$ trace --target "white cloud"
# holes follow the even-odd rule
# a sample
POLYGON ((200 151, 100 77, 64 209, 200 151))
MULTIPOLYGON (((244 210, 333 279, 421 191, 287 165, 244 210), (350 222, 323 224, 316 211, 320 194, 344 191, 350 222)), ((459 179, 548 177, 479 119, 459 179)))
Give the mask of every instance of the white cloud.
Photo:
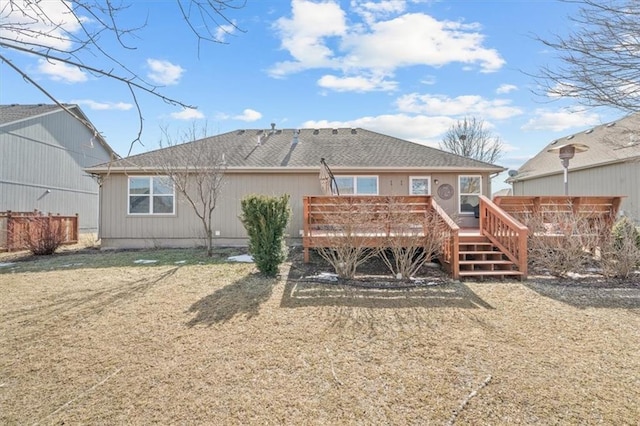
POLYGON ((80 22, 70 11, 72 5, 67 1, 38 1, 22 2, 11 2, 11 8, 8 3, 0 9, 0 39, 11 40, 20 44, 34 44, 61 50, 69 50, 73 44, 70 38, 71 34, 81 29, 80 22))
POLYGON ((400 111, 404 112, 435 115, 464 116, 478 116, 482 118, 499 119, 505 119, 519 115, 523 113, 521 109, 511 105, 511 100, 497 99, 489 100, 477 95, 467 95, 451 98, 444 95, 436 95, 412 93, 407 95, 401 96, 396 102, 400 111))
POLYGON ((423 116, 425 115, 412 116, 404 114, 387 114, 377 116, 367 117, 363 117, 352 120, 344 121, 313 120, 303 123, 302 127, 309 128, 327 128, 350 127, 359 127, 426 145, 437 147, 442 137, 451 126, 457 121, 449 117, 441 116, 423 116))
POLYGON ((424 13, 407 13, 388 20, 387 16, 404 11, 406 1, 352 1, 351 6, 361 14, 366 15, 364 24, 354 24, 348 28, 345 18, 345 13, 335 1, 313 3, 307 0, 292 0, 293 10, 291 18, 280 18, 274 27, 281 38, 281 47, 291 55, 292 60, 276 63, 270 70, 271 76, 278 77, 308 69, 325 68, 346 71, 349 78, 358 73, 383 73, 389 76, 398 68, 412 66, 438 67, 457 62, 470 69, 478 69, 482 72, 492 72, 498 70, 506 63, 497 51, 484 46, 484 37, 480 31, 480 25, 473 23, 469 24, 452 21, 440 21, 424 13))
POLYGON ((173 64, 168 61, 148 58, 147 61, 147 65, 151 71, 147 75, 149 79, 155 83, 163 85, 174 85, 178 83, 185 70, 181 66, 173 64))
POLYGON ((406 9, 406 0, 381 0, 376 2, 369 0, 351 0, 351 8, 364 19, 368 23, 372 23, 379 19, 390 15, 404 12, 406 9))
POLYGON ((319 67, 330 67, 335 65, 332 58, 333 52, 325 43, 327 37, 342 36, 346 30, 345 13, 336 2, 332 1, 317 3, 305 0, 292 0, 292 18, 281 18, 276 21, 274 27, 281 37, 281 47, 289 52, 295 60, 278 63, 270 71, 272 76, 280 76, 305 69, 319 67))
POLYGON ((496 89, 496 93, 499 94, 507 94, 513 91, 518 90, 518 86, 511 84, 502 84, 496 89))
POLYGON ((564 109, 557 111, 552 111, 544 109, 539 109, 534 112, 534 117, 527 122, 521 129, 529 131, 538 130, 554 131, 558 132, 573 128, 584 127, 602 124, 598 114, 579 109, 572 110, 570 109, 564 109))
POLYGON ((259 112, 252 109, 245 109, 242 114, 231 117, 234 119, 246 122, 251 122, 256 121, 262 118, 262 114, 259 112))
POLYGON ((126 111, 132 109, 133 105, 129 103, 119 102, 98 102, 93 100, 85 99, 78 100, 73 100, 69 102, 80 105, 84 105, 88 107, 93 110, 115 110, 126 111))
POLYGON ((318 81, 318 86, 340 92, 347 92, 351 91, 358 92, 383 91, 392 91, 397 89, 398 85, 397 81, 392 81, 386 80, 382 77, 372 77, 368 78, 363 76, 347 77, 340 77, 332 75, 323 75, 318 81))
POLYGON ((461 23, 452 21, 439 21, 429 15, 415 13, 400 16, 391 20, 378 22, 372 25, 368 33, 352 33, 343 39, 341 47, 349 52, 344 59, 345 65, 392 70, 399 67, 419 65, 438 67, 457 62, 467 65, 479 65, 482 72, 493 72, 501 68, 505 62, 496 50, 483 47, 484 37, 478 31, 478 25, 461 23))
POLYGON ((227 36, 234 34, 237 28, 236 26, 236 22, 232 20, 232 23, 228 24, 221 25, 217 28, 215 38, 218 42, 225 42, 227 36))
POLYGON ((84 82, 88 80, 87 74, 77 67, 62 62, 51 60, 39 59, 37 68, 38 72, 46 75, 54 81, 60 81, 70 83, 77 83, 84 82))
POLYGON ((192 108, 183 108, 180 112, 176 112, 169 114, 172 118, 180 120, 193 120, 202 119, 205 117, 203 113, 196 109, 192 108))

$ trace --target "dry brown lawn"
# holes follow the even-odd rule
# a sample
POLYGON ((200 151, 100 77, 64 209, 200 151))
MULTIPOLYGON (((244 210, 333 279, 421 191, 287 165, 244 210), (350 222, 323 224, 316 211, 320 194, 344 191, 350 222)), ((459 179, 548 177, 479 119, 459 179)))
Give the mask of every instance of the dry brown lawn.
POLYGON ((296 280, 295 266, 285 265, 281 280, 259 278, 251 264, 171 264, 156 266, 66 267, 37 272, 0 273, 0 424, 396 424, 621 424, 637 425, 640 421, 640 287, 600 288, 569 287, 536 282, 460 283, 400 290, 355 288, 296 280))

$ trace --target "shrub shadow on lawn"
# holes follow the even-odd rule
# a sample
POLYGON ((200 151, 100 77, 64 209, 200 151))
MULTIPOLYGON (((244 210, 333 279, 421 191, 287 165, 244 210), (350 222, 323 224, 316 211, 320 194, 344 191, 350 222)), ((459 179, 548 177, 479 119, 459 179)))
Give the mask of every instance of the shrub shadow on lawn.
POLYGON ((188 322, 187 326, 205 325, 210 326, 217 323, 224 323, 239 315, 244 315, 247 320, 259 314, 260 305, 264 303, 271 297, 276 280, 266 278, 257 273, 248 275, 222 288, 192 304, 187 313, 196 313, 196 316, 188 322))
POLYGON ((313 278, 332 269, 315 251, 311 250, 309 262, 304 263, 302 248, 295 248, 290 251, 291 267, 288 274, 280 307, 293 308, 316 306, 330 306, 380 308, 444 308, 453 307, 467 309, 495 309, 462 283, 451 281, 447 274, 436 268, 423 267, 419 272, 419 277, 422 283, 416 282, 397 281, 390 276, 387 268, 379 258, 371 259, 359 267, 358 279, 350 280, 340 280, 336 282, 330 282, 313 278))
POLYGON ((289 276, 286 282, 280 307, 287 308, 296 308, 314 306, 331 306, 377 308, 438 308, 495 309, 478 296, 468 287, 460 282, 450 282, 433 285, 412 285, 401 287, 395 287, 391 285, 368 285, 364 280, 361 286, 357 283, 321 282, 306 280, 289 276))
POLYGON ((640 285, 636 284, 628 283, 626 285, 605 287, 601 286, 568 282, 556 283, 549 283, 537 280, 530 280, 524 283, 529 288, 542 296, 579 308, 632 309, 640 309, 640 285))

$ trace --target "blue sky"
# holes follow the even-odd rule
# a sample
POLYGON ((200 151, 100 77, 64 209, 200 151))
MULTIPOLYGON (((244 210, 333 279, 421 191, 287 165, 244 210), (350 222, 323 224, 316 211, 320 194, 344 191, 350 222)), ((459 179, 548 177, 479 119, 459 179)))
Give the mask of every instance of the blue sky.
MULTIPOLYGON (((77 103, 118 154, 137 153, 158 148, 162 125, 176 132, 188 128, 194 120, 212 135, 240 128, 269 128, 272 122, 279 128, 360 127, 436 147, 449 127, 466 116, 480 118, 505 145, 506 152, 498 164, 510 168, 517 168, 552 140, 622 116, 614 111, 583 109, 570 100, 541 98, 532 93, 536 83, 528 74, 535 74, 541 65, 554 64, 555 56, 534 38, 566 33, 572 27, 567 17, 577 6, 559 1, 477 0, 430 1, 426 0, 322 0, 249 0, 244 8, 226 13, 241 31, 228 26, 217 34, 223 43, 199 43, 180 18, 175 1, 138 1, 120 15, 121 23, 134 27, 147 22, 128 42, 137 49, 125 51, 105 38, 105 45, 109 52, 150 82, 161 86, 158 91, 199 108, 186 111, 146 94, 137 94, 144 116, 143 145, 130 146, 138 131, 138 120, 129 91, 120 84, 59 64, 51 64, 24 54, 2 52, 63 102, 77 103)), ((0 63, 0 104, 51 103, 47 98, 24 81, 4 63, 0 63)), ((494 181, 494 190, 505 186, 502 176, 494 181)), ((52 15, 59 1, 50 0, 52 15)))

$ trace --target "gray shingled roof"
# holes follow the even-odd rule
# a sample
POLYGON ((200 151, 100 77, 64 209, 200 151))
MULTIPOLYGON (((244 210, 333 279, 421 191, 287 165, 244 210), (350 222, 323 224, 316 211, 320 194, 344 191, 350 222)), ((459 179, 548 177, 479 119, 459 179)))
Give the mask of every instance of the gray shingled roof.
POLYGON ((553 141, 543 148, 541 152, 521 166, 513 181, 527 180, 542 176, 559 173, 563 173, 563 168, 557 153, 546 152, 551 148, 572 143, 585 145, 589 147, 588 151, 576 154, 569 162, 569 170, 589 168, 623 161, 640 156, 640 113, 627 116, 617 121, 605 124, 553 141))
POLYGON ((21 105, 13 104, 11 105, 0 105, 0 125, 11 123, 55 111, 60 109, 60 107, 54 104, 21 105))
POLYGON ((189 143, 157 150, 125 158, 106 165, 96 166, 89 171, 127 169, 144 168, 153 169, 159 167, 168 156, 174 160, 183 156, 181 152, 197 145, 195 149, 214 149, 219 155, 223 154, 229 169, 278 168, 319 168, 321 158, 325 158, 331 168, 436 168, 498 172, 505 169, 498 166, 474 160, 415 143, 362 129, 339 128, 341 129, 314 129, 238 130, 202 139, 189 143), (292 144, 297 131, 297 144, 292 144))
MULTIPOLYGON (((65 111, 59 105, 53 104, 42 104, 24 105, 13 104, 9 105, 0 105, 0 127, 25 120, 52 113, 65 111)), ((70 110, 76 110, 73 114, 80 118, 80 121, 92 131, 98 132, 96 136, 99 142, 113 157, 120 157, 109 145, 83 112, 78 105, 72 104, 62 104, 70 110)))

